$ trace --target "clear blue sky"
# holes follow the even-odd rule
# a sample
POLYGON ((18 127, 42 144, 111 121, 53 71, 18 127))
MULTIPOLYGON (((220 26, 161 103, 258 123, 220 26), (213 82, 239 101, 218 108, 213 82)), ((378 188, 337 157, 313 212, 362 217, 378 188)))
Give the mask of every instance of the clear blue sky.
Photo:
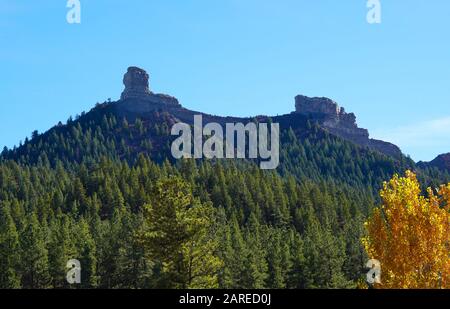
POLYGON ((415 160, 431 160, 439 153, 450 152, 450 0, 382 0, 382 24, 372 26, 366 22, 366 0, 213 0, 81 0, 82 10, 81 24, 75 25, 66 23, 66 0, 0 0, 0 145, 13 146, 37 129, 42 132, 73 115, 90 109, 98 101, 118 98, 123 88, 122 77, 129 65, 141 66, 151 74, 151 90, 176 96, 185 107, 215 114, 244 116, 260 114, 284 114, 294 110, 294 95, 327 96, 357 115, 359 125, 369 129, 373 136, 396 143, 415 160))

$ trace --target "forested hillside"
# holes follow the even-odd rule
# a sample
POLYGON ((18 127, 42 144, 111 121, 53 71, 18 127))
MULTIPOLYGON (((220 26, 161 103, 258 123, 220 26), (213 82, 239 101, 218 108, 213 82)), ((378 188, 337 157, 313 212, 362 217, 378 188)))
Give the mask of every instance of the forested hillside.
MULTIPOLYGON (((363 222, 378 203, 378 190, 394 173, 416 168, 413 161, 405 157, 398 160, 356 145, 330 134, 309 119, 296 114, 275 119, 281 123, 280 167, 275 171, 261 171, 256 162, 227 160, 200 161, 188 160, 174 161, 170 155, 170 129, 180 116, 169 111, 156 111, 138 116, 115 112, 114 103, 105 103, 42 134, 36 132, 18 148, 2 151, 0 163, 0 287, 47 288, 69 287, 65 277, 67 261, 73 258, 80 260, 82 267, 82 284, 78 287, 132 288, 353 288, 365 274, 364 268, 367 257, 361 243, 364 232, 363 222)), ((423 185, 443 183, 449 179, 449 175, 436 169, 417 170, 423 185)))
MULTIPOLYGON (((133 166, 106 159, 89 167, 83 164, 75 167, 73 172, 66 172, 60 164, 54 169, 44 166, 24 167, 10 161, 2 164, 0 168, 1 232, 2 238, 1 257, 2 271, 1 286, 35 288, 68 286, 65 280, 65 263, 71 258, 77 257, 83 264, 83 287, 181 287, 183 283, 162 281, 159 262, 144 258, 145 251, 137 236, 144 227, 144 206, 155 204, 154 190, 164 179, 178 177, 189 187, 188 192, 203 204, 213 206, 214 210, 209 219, 212 224, 207 233, 218 244, 214 253, 223 263, 218 272, 217 282, 212 282, 212 286, 253 288, 270 287, 350 287, 361 274, 361 266, 365 258, 359 239, 362 235, 362 220, 374 203, 369 196, 362 196, 352 188, 340 188, 330 183, 297 182, 291 177, 283 179, 275 173, 262 172, 254 165, 215 164, 206 162, 197 167, 193 161, 185 161, 174 167, 167 162, 160 167, 142 156, 133 166)), ((175 233, 176 225, 173 221, 168 223, 175 233)))

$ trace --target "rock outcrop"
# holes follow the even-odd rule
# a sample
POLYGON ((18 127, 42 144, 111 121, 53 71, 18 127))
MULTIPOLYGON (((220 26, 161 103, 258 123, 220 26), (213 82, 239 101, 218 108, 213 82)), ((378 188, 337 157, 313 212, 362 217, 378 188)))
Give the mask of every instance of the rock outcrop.
POLYGON ((123 82, 125 86, 125 89, 121 95, 121 99, 124 100, 132 98, 146 98, 152 95, 149 88, 149 76, 145 70, 135 67, 129 67, 126 74, 124 75, 123 82))
POLYGON ((314 116, 321 115, 327 115, 333 118, 339 116, 341 109, 338 104, 330 99, 322 97, 322 98, 315 97, 313 98, 301 95, 295 96, 295 103, 296 111, 302 114, 314 116))
POLYGON ((123 81, 125 88, 121 95, 121 99, 119 102, 125 109, 137 112, 148 112, 157 109, 167 107, 181 107, 181 106, 177 99, 171 96, 151 92, 149 85, 149 76, 146 71, 137 67, 129 67, 126 74, 124 76, 123 81))
POLYGON ((340 107, 336 102, 328 98, 312 98, 300 95, 295 98, 296 112, 309 117, 313 120, 317 122, 326 130, 335 135, 350 141, 359 145, 371 148, 389 156, 396 158, 400 158, 402 154, 400 149, 395 145, 382 141, 370 139, 368 130, 358 127, 355 114, 346 112, 344 108, 340 107))

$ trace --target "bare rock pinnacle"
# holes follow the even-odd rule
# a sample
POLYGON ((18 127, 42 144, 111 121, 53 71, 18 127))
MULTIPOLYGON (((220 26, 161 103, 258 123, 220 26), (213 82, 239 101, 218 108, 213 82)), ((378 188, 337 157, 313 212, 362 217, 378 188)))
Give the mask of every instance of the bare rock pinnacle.
POLYGON ((127 72, 124 76, 123 81, 125 88, 121 96, 122 100, 133 98, 146 98, 152 94, 149 88, 149 76, 146 71, 137 67, 129 67, 127 72))
POLYGON ((181 106, 176 98, 168 95, 154 93, 150 90, 149 83, 149 75, 144 69, 133 66, 129 67, 123 78, 123 83, 125 88, 121 95, 121 99, 119 102, 120 108, 123 110, 139 113, 151 112, 158 109, 173 108, 179 108, 181 106))

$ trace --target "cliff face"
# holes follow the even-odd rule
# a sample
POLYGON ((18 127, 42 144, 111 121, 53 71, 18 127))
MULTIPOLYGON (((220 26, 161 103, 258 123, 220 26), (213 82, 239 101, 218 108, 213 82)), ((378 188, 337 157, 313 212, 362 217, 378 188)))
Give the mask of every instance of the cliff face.
POLYGON ((370 139, 368 130, 361 128, 357 126, 355 113, 346 113, 345 109, 341 107, 335 102, 327 98, 312 98, 300 95, 295 98, 296 113, 304 115, 317 122, 325 129, 331 133, 361 146, 368 147, 387 155, 396 158, 400 158, 402 155, 401 150, 393 144, 378 140, 370 139))

